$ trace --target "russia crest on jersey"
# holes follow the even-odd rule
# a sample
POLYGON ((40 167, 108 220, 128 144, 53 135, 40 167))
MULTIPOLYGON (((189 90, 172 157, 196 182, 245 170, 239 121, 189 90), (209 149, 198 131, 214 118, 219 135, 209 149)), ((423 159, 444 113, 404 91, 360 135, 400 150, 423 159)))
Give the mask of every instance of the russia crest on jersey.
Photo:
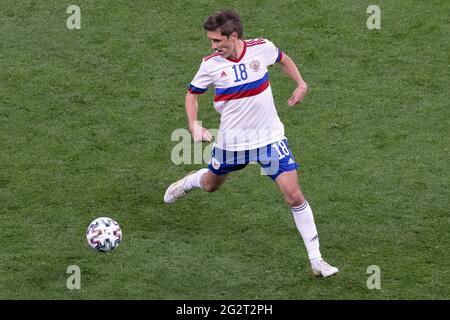
POLYGON ((249 67, 252 71, 257 72, 260 70, 260 62, 257 60, 252 60, 249 65, 249 67))

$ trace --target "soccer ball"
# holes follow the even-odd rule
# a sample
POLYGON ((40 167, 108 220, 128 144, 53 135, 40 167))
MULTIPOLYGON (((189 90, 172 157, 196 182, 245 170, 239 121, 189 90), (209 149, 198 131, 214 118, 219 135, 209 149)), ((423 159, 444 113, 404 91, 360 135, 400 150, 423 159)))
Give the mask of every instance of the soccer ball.
POLYGON ((121 243, 122 239, 122 234, 121 229, 118 223, 114 220, 110 218, 106 217, 100 217, 91 222, 86 232, 86 236, 88 244, 93 248, 99 251, 104 252, 110 251, 117 247, 121 243))

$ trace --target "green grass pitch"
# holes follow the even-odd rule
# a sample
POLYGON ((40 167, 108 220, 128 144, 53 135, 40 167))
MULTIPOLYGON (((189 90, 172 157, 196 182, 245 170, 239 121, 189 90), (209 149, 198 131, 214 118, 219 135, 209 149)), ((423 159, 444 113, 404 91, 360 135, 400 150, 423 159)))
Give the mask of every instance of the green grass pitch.
MULTIPOLYGON (((375 1, 270 0, 232 1, 112 1, 0 0, 0 299, 432 299, 449 299, 450 195, 449 21, 450 1, 379 0, 375 1), (186 127, 183 98, 203 56, 212 52, 201 25, 209 14, 226 7, 235 7, 243 17, 246 38, 267 37, 295 60, 310 89, 303 103, 291 109, 285 104, 295 86, 275 65, 269 73, 279 115, 285 126, 291 149, 302 166, 298 173, 302 188, 314 211, 324 257, 340 268, 339 276, 329 279, 313 278, 306 253, 290 212, 276 186, 253 166, 232 175, 218 193, 208 194, 196 191, 171 207, 161 201, 167 185, 203 164, 174 165, 171 160, 171 131, 186 127), (90 221, 101 216, 113 216, 121 225, 125 241, 109 255, 92 251, 85 241, 85 231, 90 221), (368 30, 366 8, 373 3, 381 8, 381 30, 368 30), (81 30, 67 29, 67 6, 74 4, 81 8, 81 30), (81 267, 81 289, 68 290, 66 267, 73 265, 81 267), (381 267, 381 289, 367 289, 368 267, 374 265, 381 267)), ((200 118, 207 128, 218 128, 219 117, 212 106, 211 92, 200 98, 200 118)))

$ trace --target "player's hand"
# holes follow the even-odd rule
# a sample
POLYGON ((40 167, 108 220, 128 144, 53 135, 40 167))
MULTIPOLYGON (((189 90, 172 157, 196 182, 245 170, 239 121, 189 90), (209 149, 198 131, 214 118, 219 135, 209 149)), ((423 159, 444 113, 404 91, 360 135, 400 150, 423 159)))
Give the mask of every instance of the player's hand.
POLYGON ((194 142, 200 142, 205 141, 209 142, 212 141, 212 136, 209 131, 205 128, 204 128, 197 123, 196 123, 192 129, 191 130, 192 135, 194 142))
POLYGON ((301 82, 303 83, 297 87, 294 91, 291 97, 291 98, 288 99, 287 103, 289 106, 293 106, 297 104, 303 100, 307 92, 307 85, 305 82, 301 82))

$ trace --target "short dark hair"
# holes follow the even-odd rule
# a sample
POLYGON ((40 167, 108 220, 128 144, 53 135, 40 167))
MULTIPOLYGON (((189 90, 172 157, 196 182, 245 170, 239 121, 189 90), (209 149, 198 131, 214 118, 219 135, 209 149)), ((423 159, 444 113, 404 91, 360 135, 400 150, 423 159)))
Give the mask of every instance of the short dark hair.
POLYGON ((213 31, 220 30, 221 34, 228 37, 235 31, 237 32, 239 40, 243 38, 243 29, 242 20, 238 13, 231 9, 220 11, 213 15, 209 16, 206 20, 203 25, 204 29, 208 31, 213 31))

